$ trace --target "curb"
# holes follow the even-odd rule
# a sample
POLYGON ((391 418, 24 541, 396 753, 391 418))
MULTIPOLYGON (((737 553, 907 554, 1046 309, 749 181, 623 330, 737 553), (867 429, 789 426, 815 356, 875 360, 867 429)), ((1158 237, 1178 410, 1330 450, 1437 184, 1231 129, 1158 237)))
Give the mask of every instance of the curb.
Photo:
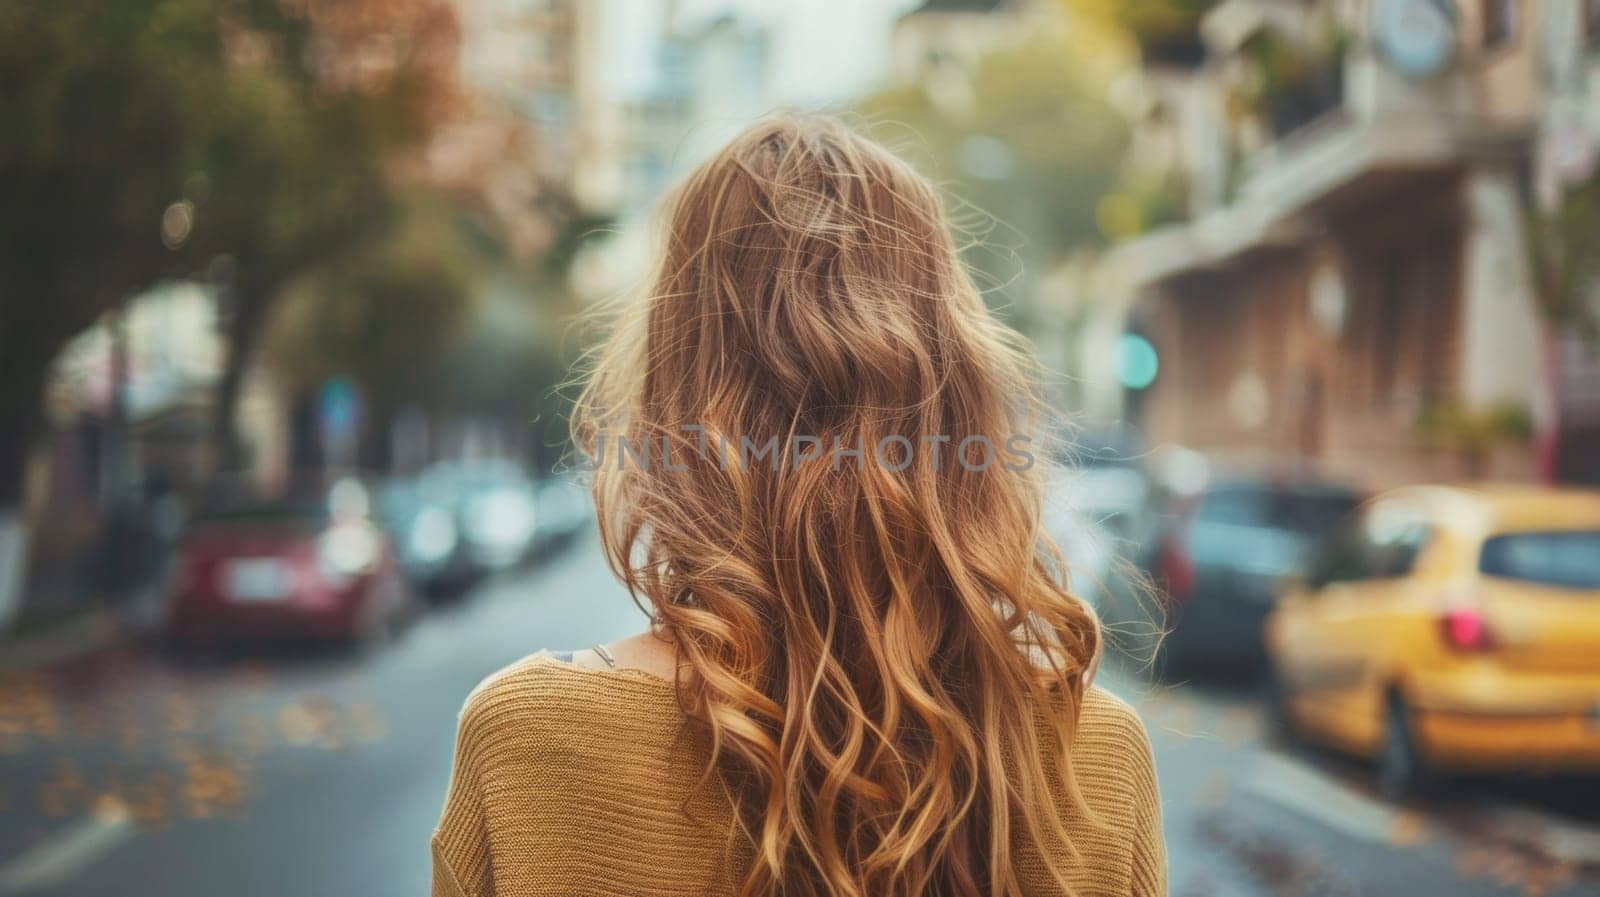
POLYGON ((1492 825, 1507 839, 1540 851, 1552 859, 1568 863, 1600 865, 1600 826, 1556 818, 1517 806, 1490 808, 1486 814, 1492 825))
POLYGON ((109 610, 95 609, 39 632, 13 638, 0 637, 0 670, 26 670, 64 662, 103 649, 117 640, 124 633, 116 615, 109 610))

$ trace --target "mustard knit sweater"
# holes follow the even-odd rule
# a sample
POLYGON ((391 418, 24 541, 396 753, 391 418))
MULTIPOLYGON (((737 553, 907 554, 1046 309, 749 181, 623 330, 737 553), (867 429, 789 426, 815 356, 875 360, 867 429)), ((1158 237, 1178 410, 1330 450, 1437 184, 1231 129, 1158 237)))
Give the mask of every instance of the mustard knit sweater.
MULTIPOLYGON (((630 895, 728 895, 734 893, 750 858, 746 847, 733 843, 730 811, 716 784, 696 787, 705 764, 706 746, 685 734, 672 683, 643 671, 587 669, 536 654, 487 679, 467 700, 460 722, 453 775, 441 822, 433 838, 433 897, 514 897, 630 895)), ((1072 752, 1075 778, 1097 820, 1067 818, 1080 860, 1069 871, 1074 895, 1165 895, 1167 874, 1151 748, 1141 723, 1131 709, 1101 689, 1088 690, 1072 752)), ((1014 861, 1030 895, 1055 892, 1039 856, 1019 848, 1014 861)))

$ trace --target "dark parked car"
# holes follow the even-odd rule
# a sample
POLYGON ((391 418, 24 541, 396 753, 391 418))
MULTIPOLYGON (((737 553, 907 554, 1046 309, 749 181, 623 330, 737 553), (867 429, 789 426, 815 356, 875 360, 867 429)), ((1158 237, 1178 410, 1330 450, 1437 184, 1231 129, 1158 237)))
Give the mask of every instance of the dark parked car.
POLYGON ((1274 605, 1285 577, 1299 571, 1312 547, 1360 505, 1365 496, 1347 485, 1300 478, 1255 477, 1216 478, 1194 494, 1173 498, 1167 506, 1145 555, 1144 566, 1161 594, 1167 633, 1154 657, 1158 674, 1201 672, 1218 669, 1258 670, 1265 658, 1262 636, 1264 620, 1274 605))
POLYGON ((434 483, 413 479, 390 483, 382 490, 379 502, 380 516, 393 541, 402 572, 414 588, 432 597, 444 597, 456 594, 473 584, 482 572, 460 530, 454 496, 434 483))
POLYGON ((528 559, 533 548, 537 532, 535 484, 519 465, 507 461, 451 462, 439 463, 423 474, 419 483, 425 492, 451 510, 457 537, 474 569, 484 574, 500 572, 528 559))
POLYGON ((594 526, 595 510, 589 490, 568 476, 555 476, 543 481, 538 485, 535 496, 537 512, 536 547, 543 552, 558 549, 585 530, 594 526))
POLYGON ((226 642, 301 639, 352 643, 382 640, 410 612, 412 599, 388 539, 372 519, 367 490, 355 479, 344 479, 328 487, 298 486, 274 495, 238 494, 212 499, 190 521, 180 541, 169 586, 165 625, 170 639, 178 646, 214 645, 226 642))

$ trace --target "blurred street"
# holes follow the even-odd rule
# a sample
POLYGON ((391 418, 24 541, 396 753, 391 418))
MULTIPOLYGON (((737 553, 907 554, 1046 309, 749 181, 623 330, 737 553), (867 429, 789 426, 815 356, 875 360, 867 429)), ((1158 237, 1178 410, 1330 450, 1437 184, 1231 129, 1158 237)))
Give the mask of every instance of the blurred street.
MULTIPOLYGON (((430 868, 427 841, 443 799, 456 713, 467 692, 485 675, 533 650, 587 645, 635 632, 641 618, 606 570, 592 536, 533 568, 486 583, 450 607, 422 619, 391 645, 362 654, 275 655, 227 662, 172 661, 133 644, 42 671, 0 673, 0 845, 0 895, 164 895, 419 894, 430 868)), ((1463 786, 1446 801, 1399 807, 1375 796, 1370 767, 1324 755, 1277 749, 1266 735, 1256 696, 1241 686, 1152 686, 1113 661, 1101 683, 1139 706, 1154 739, 1162 784, 1175 895, 1584 894, 1600 886, 1600 809, 1560 783, 1463 786)))
MULTIPOLYGON (((615 640, 644 620, 603 564, 571 411, 617 312, 661 264, 663 196, 749 126, 785 110, 834 114, 936 183, 972 286, 1042 362, 1043 528, 1063 552, 1072 590, 1094 606, 1113 643, 1099 681, 1137 706, 1156 744, 1174 895, 1600 895, 1600 0, 291 0, 70 0, 7 4, 0 20, 0 658, 0 895, 416 895, 430 879, 428 838, 445 797, 457 711, 476 682, 528 653, 615 640)), ((872 295, 898 296, 908 284, 888 276, 872 295)))

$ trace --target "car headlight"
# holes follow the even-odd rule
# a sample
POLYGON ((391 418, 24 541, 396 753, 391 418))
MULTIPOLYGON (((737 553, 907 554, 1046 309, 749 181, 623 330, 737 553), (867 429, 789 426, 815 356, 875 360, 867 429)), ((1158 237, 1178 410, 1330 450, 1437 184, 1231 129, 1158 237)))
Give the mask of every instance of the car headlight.
POLYGON ((409 552, 414 558, 426 562, 437 562, 447 557, 455 550, 458 540, 456 527, 449 513, 441 509, 429 507, 418 513, 411 526, 408 539, 409 552))
POLYGON ((533 504, 523 496, 512 492, 502 492, 486 496, 474 502, 469 511, 468 518, 469 532, 474 542, 492 545, 515 545, 525 541, 531 536, 535 524, 533 504))
POLYGON ((330 528, 318 538, 318 556, 319 566, 325 576, 332 578, 355 577, 371 571, 376 564, 381 552, 381 546, 377 536, 370 528, 357 524, 339 524, 330 528))

